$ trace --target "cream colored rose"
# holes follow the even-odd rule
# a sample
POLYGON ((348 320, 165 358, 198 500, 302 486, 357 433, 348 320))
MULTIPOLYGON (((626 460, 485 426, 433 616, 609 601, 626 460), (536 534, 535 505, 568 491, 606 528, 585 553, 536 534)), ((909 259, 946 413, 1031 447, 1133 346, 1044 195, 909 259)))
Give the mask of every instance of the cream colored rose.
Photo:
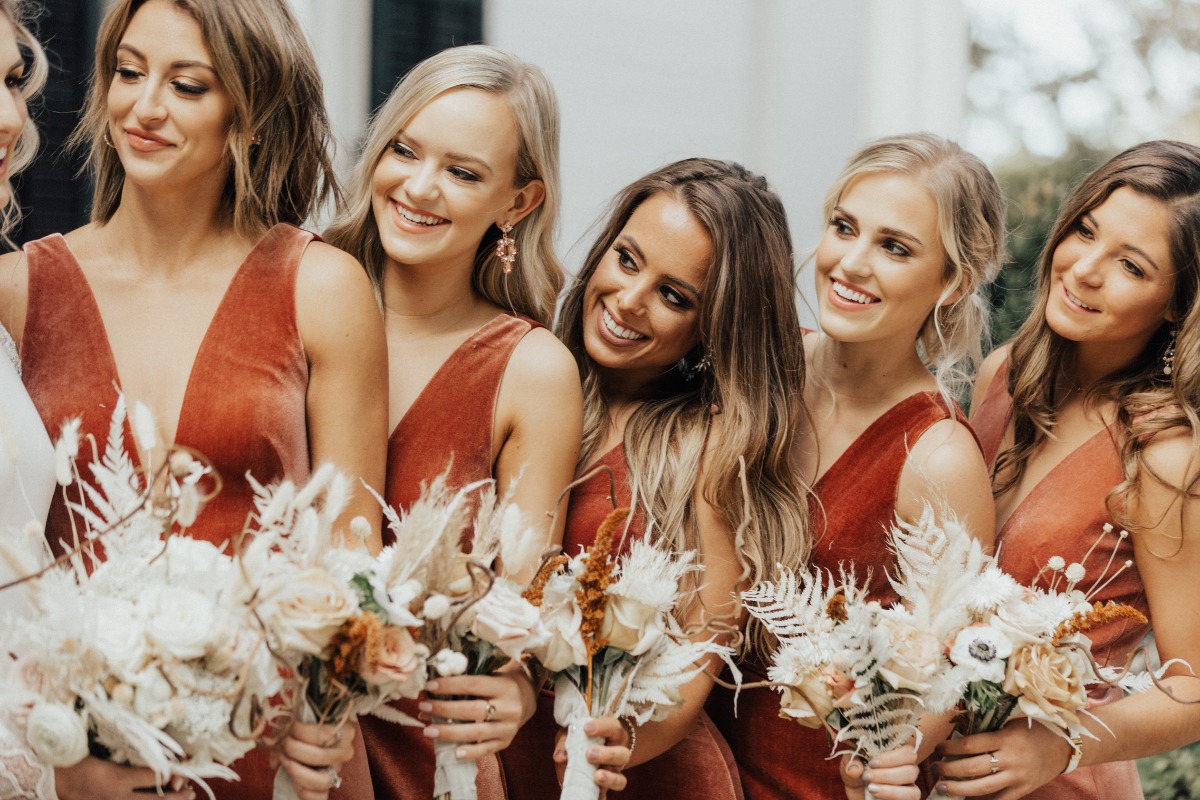
POLYGON ((87 728, 84 719, 69 706, 57 703, 41 702, 30 711, 26 725, 26 739, 30 747, 38 758, 55 767, 70 767, 82 761, 88 754, 87 728))
POLYGON ((489 642, 511 659, 518 659, 524 650, 537 648, 547 635, 541 624, 541 616, 539 610, 521 596, 510 582, 498 579, 489 592, 470 609, 469 630, 483 641, 489 642))
POLYGON ((358 611, 357 595, 348 587, 321 569, 305 569, 296 574, 272 579, 264 583, 259 614, 278 647, 310 655, 319 655, 324 651, 333 635, 349 617, 358 611))
POLYGON ((824 674, 810 674, 796 682, 796 688, 789 686, 782 688, 780 716, 794 721, 806 727, 817 729, 823 728, 823 722, 834 708, 834 704, 830 683, 824 674))
POLYGON ((880 624, 888 632, 890 644, 888 660, 880 668, 881 675, 893 688, 924 692, 941 662, 941 644, 931 633, 919 630, 909 625, 885 617, 880 624))
POLYGON ((659 613, 655 607, 635 599, 619 595, 610 595, 606 606, 600 636, 607 640, 609 646, 626 651, 635 656, 641 655, 649 651, 664 634, 659 613))
POLYGON ((212 601, 199 592, 182 587, 161 585, 151 588, 141 599, 139 604, 146 616, 146 633, 152 646, 157 652, 171 656, 181 661, 199 658, 205 654, 212 639, 214 622, 212 601))
POLYGON ((1085 707, 1087 700, 1085 684, 1090 677, 1090 671, 1082 658, 1074 658, 1045 641, 1015 649, 1009 659, 1008 668, 1002 687, 1004 691, 1018 697, 1019 710, 1028 717, 1060 728, 1073 727, 1081 724, 1076 712, 1085 707))
POLYGON ((373 663, 365 663, 361 670, 362 677, 369 683, 380 685, 393 682, 403 684, 424 667, 422 654, 427 654, 427 650, 420 648, 406 628, 395 626, 388 626, 384 628, 378 660, 373 663))

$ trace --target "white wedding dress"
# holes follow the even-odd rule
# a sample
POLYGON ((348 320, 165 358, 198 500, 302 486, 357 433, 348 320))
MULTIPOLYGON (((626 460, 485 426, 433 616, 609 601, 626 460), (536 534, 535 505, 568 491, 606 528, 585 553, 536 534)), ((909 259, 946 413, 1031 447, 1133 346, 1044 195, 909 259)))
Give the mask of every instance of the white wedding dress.
MULTIPOLYGON (((28 564, 44 563, 46 557, 40 527, 44 522, 55 486, 53 449, 40 417, 22 386, 16 348, 7 331, 0 325, 0 534, 5 549, 17 554, 21 562, 28 564), (30 521, 40 523, 36 529, 31 529, 30 521)), ((37 760, 12 730, 8 719, 0 719, 0 800, 11 798, 32 798, 51 800, 55 798, 53 769, 37 760)), ((0 592, 0 625, 7 616, 25 613, 28 607, 22 587, 15 587, 0 592)), ((0 556, 0 586, 17 576, 9 558, 0 556)))

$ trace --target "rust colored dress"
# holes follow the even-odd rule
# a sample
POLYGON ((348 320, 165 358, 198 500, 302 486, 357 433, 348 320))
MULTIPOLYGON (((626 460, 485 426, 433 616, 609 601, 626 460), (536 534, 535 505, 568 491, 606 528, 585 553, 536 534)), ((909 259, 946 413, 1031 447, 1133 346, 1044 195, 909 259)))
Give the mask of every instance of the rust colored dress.
MULTIPOLYGON (((895 567, 885 536, 895 518, 896 497, 902 470, 912 446, 933 423, 961 417, 961 411, 949 408, 937 393, 921 392, 900 401, 872 423, 827 470, 814 487, 809 506, 814 535, 810 567, 835 570, 840 562, 854 562, 860 581, 870 566, 869 597, 887 604, 898 599, 887 580, 886 570, 895 567)), ((780 698, 773 690, 755 689, 742 692, 734 704, 734 691, 716 687, 710 696, 708 711, 733 750, 747 800, 842 800, 845 795, 836 759, 830 759, 831 741, 823 729, 811 729, 779 716, 780 698)), ((741 662, 744 682, 766 681, 768 664, 753 656, 741 662)))
MULTIPOLYGON (((626 789, 615 795, 623 800, 664 800, 668 798, 688 798, 692 800, 742 800, 742 793, 736 765, 729 747, 706 713, 702 712, 693 729, 675 746, 651 760, 624 772, 628 782, 626 789)), ((557 798, 560 791, 552 758, 559 728, 553 714, 554 696, 552 692, 542 691, 534 717, 521 729, 511 745, 501 755, 511 800, 536 800, 557 798)), ((563 552, 572 555, 592 545, 597 529, 614 506, 610 489, 615 484, 618 506, 629 506, 631 496, 623 444, 619 444, 597 461, 595 466, 607 466, 613 470, 613 484, 606 472, 600 472, 572 490, 565 524, 563 552)), ((623 541, 625 550, 633 539, 642 536, 645 530, 644 514, 639 510, 634 516, 623 541)), ((619 528, 614 537, 614 548, 622 544, 619 528)))
MULTIPOLYGON (((220 545, 242 529, 253 506, 247 471, 262 483, 288 478, 302 483, 310 474, 305 405, 309 370, 297 327, 294 300, 297 269, 304 250, 314 235, 282 223, 272 228, 250 251, 230 282, 195 356, 177 426, 176 442, 193 448, 207 456, 223 478, 223 490, 207 504, 188 534, 220 545)), ((25 245, 29 272, 28 311, 21 346, 25 385, 51 437, 58 437, 64 419, 80 415, 82 436, 92 435, 101 447, 106 440, 120 380, 100 310, 83 271, 61 235, 56 234, 25 245)), ((210 781, 218 800, 237 800, 270 797, 274 776, 265 749, 253 751, 235 765, 241 782, 210 781)), ((331 796, 368 800, 371 796, 364 751, 356 744, 357 756, 342 769, 343 786, 331 796)), ((46 529, 47 540, 58 552, 71 542, 71 523, 60 492, 55 494, 46 529)), ((139 456, 127 419, 124 434, 126 450, 136 462, 139 456)), ((80 449, 79 474, 87 476, 91 450, 86 444, 80 449)))
MULTIPOLYGON (((1123 480, 1117 447, 1107 428, 1093 435, 1055 466, 1018 505, 996 534, 997 564, 1022 584, 1031 585, 1049 558, 1058 554, 1069 563, 1084 563, 1088 587, 1103 574, 1111 555, 1116 566, 1135 559, 1132 540, 1108 533, 1085 561, 1084 556, 1102 536, 1103 525, 1111 520, 1104 501, 1109 491, 1123 480)), ((1080 767, 1071 774, 1057 778, 1026 797, 1042 800, 1143 800, 1135 763, 1127 761, 1080 767)), ((1008 367, 1007 361, 995 375, 973 418, 989 467, 993 464, 1011 419, 1012 401, 1007 385, 1008 367)), ((1095 658, 1102 665, 1122 666, 1151 626, 1124 620, 1088 632, 1095 658)), ((1149 617, 1149 609, 1136 563, 1104 588, 1093 600, 1129 604, 1149 617)), ((1093 704, 1118 699, 1118 696, 1093 698, 1093 704)))
MULTIPOLYGON (((389 438, 385 499, 389 505, 403 511, 419 498, 422 485, 449 468, 448 486, 458 487, 494 476, 492 451, 495 410, 501 382, 511 355, 522 338, 537 325, 533 321, 501 313, 477 330, 442 364, 397 425, 389 438)), ((423 728, 397 725, 372 716, 360 720, 376 796, 382 800, 429 800, 433 795, 435 760, 432 741, 423 735, 423 728)), ((479 760, 477 787, 479 800, 505 798, 504 780, 499 760, 493 755, 479 760)), ((415 718, 416 702, 402 700, 397 707, 415 718)), ((391 531, 385 531, 385 544, 391 543, 391 531)))

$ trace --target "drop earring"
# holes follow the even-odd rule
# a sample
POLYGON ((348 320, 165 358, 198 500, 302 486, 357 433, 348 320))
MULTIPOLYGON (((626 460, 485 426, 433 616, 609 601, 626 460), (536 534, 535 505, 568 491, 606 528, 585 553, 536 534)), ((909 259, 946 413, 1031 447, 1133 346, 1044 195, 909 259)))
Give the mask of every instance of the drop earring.
POLYGON ((508 235, 513 228, 513 224, 505 222, 499 225, 502 235, 496 244, 496 257, 501 261, 504 274, 510 274, 514 267, 518 253, 518 248, 515 240, 508 235))
POLYGON ((1167 346, 1161 358, 1162 362, 1162 374, 1169 377, 1173 374, 1175 359, 1175 349, 1177 333, 1177 328, 1172 328, 1167 346))

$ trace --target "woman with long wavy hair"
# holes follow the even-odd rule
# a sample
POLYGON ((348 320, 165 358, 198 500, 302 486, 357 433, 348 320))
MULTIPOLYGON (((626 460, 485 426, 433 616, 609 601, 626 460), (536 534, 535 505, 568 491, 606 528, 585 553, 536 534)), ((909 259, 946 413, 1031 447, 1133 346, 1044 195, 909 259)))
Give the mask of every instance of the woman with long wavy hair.
MULTIPOLYGON (((578 474, 591 476, 571 492, 563 549, 572 553, 592 544, 598 525, 612 506, 608 468, 615 480, 618 504, 636 510, 623 541, 646 535, 662 538, 675 550, 698 550, 704 572, 695 574, 684 626, 698 636, 722 635, 730 642, 742 619, 732 593, 767 575, 776 562, 801 563, 807 552, 806 490, 789 451, 802 411, 799 395, 789 390, 803 382, 804 363, 796 308, 791 244, 783 205, 764 179, 728 162, 695 158, 669 164, 621 191, 563 304, 557 330, 576 358, 585 393, 585 430, 578 474), (740 540, 735 536, 750 502, 749 524, 740 540), (739 475, 743 462, 750 491, 747 498, 739 475)), ((621 797, 740 798, 737 771, 727 747, 702 711, 713 680, 704 672, 683 688, 684 706, 664 720, 626 731, 611 717, 592 721, 596 733, 610 742, 596 753, 598 784, 615 790, 628 785, 621 797), (615 767, 642 764, 623 774, 615 767), (626 748, 637 735, 631 758, 626 748)), ((512 798, 550 797, 557 789, 551 760, 565 757, 554 741, 558 731, 546 696, 538 716, 503 755, 512 798)))
MULTIPOLYGON (((1200 664, 1200 634, 1194 622, 1200 603, 1200 544, 1196 540, 1200 389, 1200 148, 1179 142, 1152 141, 1129 148, 1084 178, 1065 202, 1040 260, 1035 308, 1012 341, 988 356, 976 387, 972 418, 993 469, 1000 565, 1021 582, 1031 585, 1051 556, 1084 566, 1095 601, 1130 604, 1149 617, 1149 625, 1124 620, 1088 631, 1098 663, 1123 666, 1151 626, 1161 661, 1180 658, 1194 669, 1200 664)), ((1115 800, 1142 797, 1133 760, 1200 739, 1200 706, 1177 703, 1165 692, 1153 689, 1121 699, 1119 690, 1097 695, 1084 724, 1092 735, 1070 740, 1020 718, 999 731, 945 743, 943 753, 966 758, 940 763, 943 793, 972 796, 1115 800)), ((1176 697, 1196 700, 1200 691, 1188 667, 1174 666, 1164 683, 1176 697)))
MULTIPOLYGON (((812 482, 810 567, 837 570, 839 564, 853 562, 862 574, 870 568, 869 597, 886 602, 896 599, 886 577, 893 559, 885 532, 896 518, 916 522, 927 504, 956 513, 982 542, 990 545, 994 515, 986 470, 977 444, 952 395, 979 350, 987 319, 981 288, 997 271, 1003 238, 1004 202, 996 181, 980 160, 947 140, 928 134, 912 134, 870 142, 853 157, 827 194, 825 206, 827 225, 814 257, 821 332, 805 336, 808 378, 801 388, 811 423, 793 443, 803 474, 812 482)), ((842 797, 844 787, 825 732, 778 717, 778 699, 771 691, 742 692, 736 703, 732 692, 721 690, 709 704, 710 712, 733 748, 748 800, 842 797)), ((747 680, 766 679, 765 661, 751 658, 742 663, 747 680)))
MULTIPOLYGON (((419 497, 422 485, 443 471, 453 488, 491 478, 527 515, 550 545, 561 538, 561 523, 552 526, 550 513, 570 480, 579 444, 582 414, 579 381, 569 354, 546 326, 564 277, 552 243, 559 205, 557 100, 543 72, 502 50, 476 45, 447 49, 416 66, 393 91, 371 123, 341 209, 325 235, 327 241, 361 259, 371 277, 386 321, 390 401, 386 503, 402 511, 419 497)), ((479 760, 477 786, 484 797, 503 796, 495 756, 533 712, 535 693, 531 677, 515 662, 491 676, 457 676, 435 680, 424 699, 406 710, 441 720, 420 730, 369 717, 363 724, 376 793, 379 798, 432 797, 434 781, 433 737, 457 743, 458 758, 479 760)))
MULTIPOLYGON (((160 463, 172 442, 202 451, 222 476, 224 488, 203 510, 188 534, 222 545, 242 529, 254 506, 249 473, 260 482, 307 479, 312 463, 327 461, 374 486, 382 486, 386 416, 385 343, 369 283, 358 262, 297 228, 335 188, 321 85, 312 54, 285 0, 120 0, 110 6, 100 26, 92 84, 75 142, 86 149, 96 183, 91 223, 64 236, 52 234, 0 259, 0 319, 19 342, 26 386, 47 430, 57 433, 67 418, 80 416, 82 436, 105 441, 118 391, 150 408, 157 422, 157 448, 141 452, 126 423, 125 446, 138 465, 160 463)), ((364 754, 353 730, 297 723, 274 753, 305 800, 324 797, 343 778, 352 797, 370 792, 364 754)), ((58 779, 60 797, 133 797, 149 785, 146 773, 89 757, 58 779)), ((267 796, 275 773, 266 750, 257 750, 235 765, 241 781, 213 783, 218 798, 267 796)), ((73 520, 61 493, 51 505, 45 538, 58 552, 71 548, 73 520)), ((378 524, 381 513, 368 493, 353 498, 342 521, 361 514, 378 524)), ((87 477, 87 446, 78 471, 87 477)))

